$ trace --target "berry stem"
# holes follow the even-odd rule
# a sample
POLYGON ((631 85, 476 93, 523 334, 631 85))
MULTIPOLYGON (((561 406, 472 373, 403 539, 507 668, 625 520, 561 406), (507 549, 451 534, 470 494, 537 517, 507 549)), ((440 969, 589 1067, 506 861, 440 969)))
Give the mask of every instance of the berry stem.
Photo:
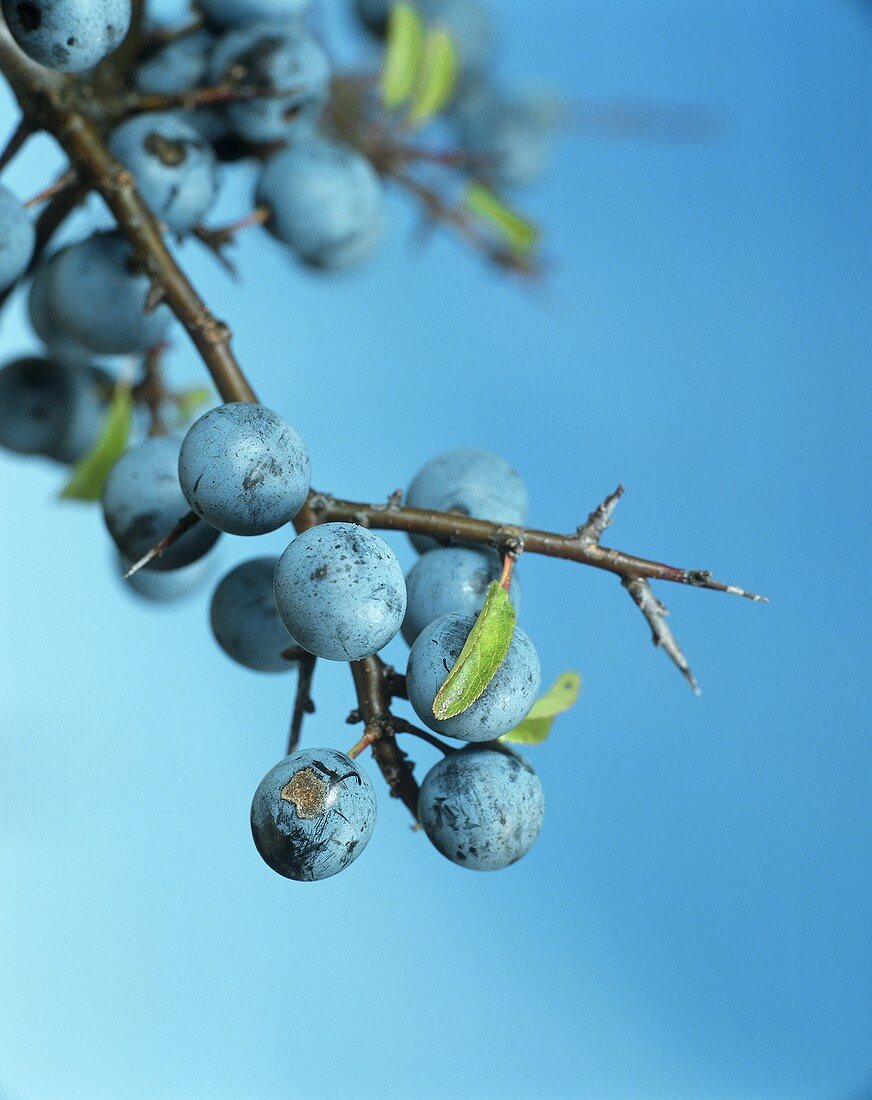
POLYGON ((357 757, 368 747, 373 745, 382 735, 380 728, 378 724, 374 724, 367 727, 363 735, 355 745, 347 751, 347 755, 353 759, 357 757))
POLYGON ((516 556, 507 552, 504 556, 502 571, 499 581, 500 586, 507 592, 509 591, 516 561, 516 556))

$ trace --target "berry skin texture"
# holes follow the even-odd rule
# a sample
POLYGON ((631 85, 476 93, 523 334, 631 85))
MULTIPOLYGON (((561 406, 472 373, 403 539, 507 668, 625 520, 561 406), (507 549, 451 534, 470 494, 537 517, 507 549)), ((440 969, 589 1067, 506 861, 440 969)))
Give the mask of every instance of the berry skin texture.
POLYGON ((72 73, 92 68, 117 48, 129 29, 131 14, 131 0, 2 0, 2 10, 12 36, 23 52, 39 64, 58 71, 72 73))
POLYGON ((145 312, 150 285, 148 277, 136 270, 130 248, 118 232, 112 231, 93 235, 70 246, 54 256, 46 269, 46 311, 58 333, 96 354, 128 354, 144 351, 163 340, 173 316, 165 303, 150 312, 145 312))
POLYGON ((199 6, 211 23, 221 27, 240 26, 263 20, 274 20, 280 23, 286 20, 303 15, 310 4, 310 0, 200 0, 199 6))
POLYGON ((316 526, 299 534, 281 556, 275 570, 275 602, 285 626, 304 648, 317 656, 336 661, 353 661, 372 655, 385 646, 399 631, 406 609, 406 589, 401 567, 392 549, 376 534, 355 524, 334 522, 316 526))
POLYGON ((253 142, 270 142, 284 140, 311 130, 328 99, 331 71, 327 55, 313 38, 297 27, 270 23, 257 23, 229 31, 219 40, 211 60, 209 70, 210 82, 215 85, 229 84, 236 87, 272 90, 286 94, 248 98, 229 103, 225 110, 225 116, 238 137, 253 142))
POLYGON ((29 357, 11 361, 0 370, 0 446, 21 454, 39 454, 70 465, 90 450, 99 436, 105 414, 109 380, 107 375, 96 367, 68 366, 44 358, 29 357))
POLYGON ((328 748, 298 751, 279 762, 265 776, 255 792, 251 810, 251 826, 256 848, 266 863, 279 874, 298 881, 314 881, 331 877, 346 868, 360 855, 372 834, 376 817, 376 800, 371 781, 352 759, 343 753, 328 748))
POLYGON ((179 456, 178 470, 181 487, 191 509, 213 527, 231 534, 251 536, 273 531, 294 519, 308 495, 310 483, 310 462, 307 449, 294 429, 273 411, 259 404, 230 403, 212 409, 197 420, 187 432, 179 456))
MULTIPOLYGON (((102 505, 105 523, 121 554, 131 561, 136 561, 165 536, 188 511, 186 502, 179 486, 177 472, 179 441, 169 437, 154 437, 145 440, 122 454, 109 471, 103 488, 102 505)), ((200 559, 210 550, 219 537, 219 532, 205 524, 196 524, 159 557, 145 568, 163 571, 178 569, 200 559)))
POLYGON ((384 221, 382 184, 371 164, 354 149, 313 136, 271 157, 262 174, 257 188, 257 202, 269 208, 271 215, 266 228, 295 252, 301 261, 313 266, 335 271, 348 269, 364 260, 376 247, 382 235, 384 221))
POLYGON ((217 189, 216 158, 210 145, 200 133, 175 113, 146 113, 127 120, 114 131, 109 142, 109 148, 113 155, 133 173, 138 190, 159 219, 173 232, 181 235, 191 230, 199 223, 214 201, 217 189))
POLYGON ((273 591, 273 582, 277 558, 262 557, 244 562, 229 572, 216 587, 211 603, 210 618, 213 634, 224 652, 236 662, 254 671, 267 672, 285 672, 295 668, 295 663, 282 657, 282 651, 298 644, 287 632, 277 611, 273 591))
MULTIPOLYGON (((436 619, 450 612, 464 616, 476 615, 483 605, 489 583, 500 578, 501 562, 499 556, 494 552, 461 547, 440 547, 424 554, 406 576, 408 604, 402 628, 403 636, 409 645, 413 644, 420 632, 436 619)), ((520 600, 520 587, 513 577, 509 594, 516 611, 520 600)))
POLYGON ((531 766, 522 756, 504 747, 471 745, 439 761, 428 773, 421 787, 419 802, 419 818, 424 831, 437 850, 454 863, 473 870, 499 870, 517 861, 528 851, 537 838, 544 817, 544 799, 540 780, 531 766))
POLYGON ((16 282, 26 268, 33 252, 35 233, 33 224, 26 210, 16 197, 7 189, 0 184, 0 290, 4 290, 16 282))
MULTIPOLYGON (((460 514, 501 524, 522 525, 526 518, 528 503, 527 490, 520 476, 503 456, 487 450, 475 448, 458 448, 435 457, 419 471, 408 490, 406 501, 409 507, 445 511, 456 511, 460 514)), ((411 542, 422 553, 439 544, 427 536, 412 535, 411 542)))
POLYGON ((480 742, 495 739, 513 729, 528 714, 540 688, 541 672, 538 655, 527 634, 517 626, 505 660, 479 698, 466 711, 445 720, 435 719, 432 708, 436 695, 456 661, 475 622, 475 617, 447 614, 427 626, 420 634, 411 649, 406 677, 410 703, 421 721, 435 732, 469 742, 480 742))

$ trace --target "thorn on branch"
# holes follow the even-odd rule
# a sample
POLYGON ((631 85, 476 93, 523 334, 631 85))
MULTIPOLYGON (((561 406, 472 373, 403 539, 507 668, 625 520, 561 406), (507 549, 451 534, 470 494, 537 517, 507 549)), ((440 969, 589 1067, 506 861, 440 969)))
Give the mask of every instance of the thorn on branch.
POLYGON ((184 516, 165 537, 134 563, 130 567, 124 575, 124 579, 128 580, 141 569, 160 556, 201 520, 192 510, 184 516))
POLYGON ((77 179, 77 173, 74 168, 69 168, 63 172, 53 184, 34 195, 22 204, 28 209, 41 204, 53 198, 69 187, 73 186, 77 179))
POLYGON ((652 631, 652 638, 654 645, 664 650, 686 678, 694 694, 699 696, 701 691, 694 675, 666 620, 669 611, 654 595, 649 583, 645 578, 623 578, 622 583, 646 619, 652 631))
POLYGON ((586 522, 578 528, 579 541, 588 545, 594 545, 599 543, 605 530, 611 525, 613 512, 624 491, 623 485, 619 483, 615 491, 608 496, 590 513, 586 522))
POLYGON ((238 273, 235 264, 226 257, 225 249, 235 242, 237 234, 247 227, 264 224, 269 220, 270 212, 266 206, 259 206, 247 215, 226 225, 212 228, 202 225, 196 226, 192 234, 211 251, 229 274, 236 278, 238 273))
POLYGON ((156 280, 152 280, 146 299, 144 308, 145 314, 152 314, 165 299, 164 287, 156 280))

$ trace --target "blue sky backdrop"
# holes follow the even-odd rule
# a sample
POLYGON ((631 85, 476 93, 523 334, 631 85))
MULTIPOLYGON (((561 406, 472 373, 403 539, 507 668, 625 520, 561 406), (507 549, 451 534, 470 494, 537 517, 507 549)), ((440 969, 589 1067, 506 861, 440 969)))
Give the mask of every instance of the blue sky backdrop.
MULTIPOLYGON (((628 489, 608 538, 613 545, 698 568, 771 595, 770 607, 705 592, 659 587, 705 692, 697 700, 649 639, 642 619, 613 578, 564 563, 523 560, 523 625, 539 646, 545 681, 573 667, 585 676, 582 702, 531 755, 547 794, 546 826, 531 855, 500 875, 470 874, 440 858, 379 783, 379 824, 365 855, 341 877, 308 888, 275 877, 255 855, 246 818, 254 786, 282 753, 294 684, 233 667, 207 634, 207 591, 170 610, 144 606, 121 589, 98 512, 57 501, 58 470, 0 454, 0 1095, 4 1100, 325 1097, 859 1100, 872 1095, 872 993, 868 537, 870 128, 869 5, 849 0, 554 0, 537 3, 501 2, 505 75, 516 84, 544 79, 572 99, 708 105, 723 122, 719 139, 700 146, 574 138, 560 144, 552 173, 526 204, 547 230, 549 276, 533 291, 506 284, 444 235, 416 247, 414 214, 393 195, 390 240, 375 264, 353 277, 325 280, 297 270, 274 243, 251 231, 237 250, 243 282, 233 283, 193 244, 182 250, 200 289, 235 329, 238 351, 264 401, 288 417, 311 446, 315 485, 353 497, 383 499, 437 452, 461 444, 487 445, 512 458, 529 483, 533 524, 569 530, 621 479, 628 489)), ((341 666, 320 664, 306 742, 349 747, 350 678, 341 666)), ((24 196, 48 183, 57 159, 43 140, 6 178, 24 196)), ((281 533, 257 541, 224 538, 219 569, 286 543, 281 533)), ((30 348, 20 303, 1 322, 4 354, 30 348)), ((180 335, 172 366, 179 382, 199 382, 203 370, 180 335)), ((229 188, 219 217, 243 213, 252 178, 243 172, 229 188)), ((335 4, 326 22, 344 57, 355 51, 335 4)), ((3 131, 12 127, 11 102, 0 92, 3 131)), ((414 557, 404 538, 393 539, 405 565, 414 557)), ((436 754, 411 746, 424 769, 436 754)))

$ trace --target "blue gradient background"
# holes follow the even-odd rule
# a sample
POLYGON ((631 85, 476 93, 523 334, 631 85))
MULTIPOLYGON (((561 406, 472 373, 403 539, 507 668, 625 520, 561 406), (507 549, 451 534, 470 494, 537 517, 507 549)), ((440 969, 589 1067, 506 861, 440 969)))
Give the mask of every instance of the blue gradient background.
MULTIPOLYGON (((553 172, 527 204, 546 226, 553 267, 540 290, 524 292, 495 278, 447 237, 413 247, 414 216, 395 195, 391 241, 378 263, 357 277, 324 282, 293 269, 277 246, 252 233, 238 251, 244 282, 234 285, 194 246, 184 256, 214 309, 233 320, 240 355, 265 401, 285 413, 311 445, 316 485, 377 500, 404 482, 433 453, 463 443, 487 444, 513 458, 530 485, 533 523, 569 530, 621 478, 628 488, 610 538, 616 545, 699 568, 770 594, 769 608, 700 591, 661 590, 705 692, 697 701, 650 642, 638 613, 612 578, 552 561, 523 561, 524 625, 539 645, 546 679, 571 666, 585 674, 583 702, 531 756, 544 782, 549 809, 540 843, 522 863, 496 876, 466 874, 437 855, 381 791, 378 829, 364 857, 345 875, 308 889, 274 877, 254 854, 246 821, 252 789, 282 752, 293 684, 232 667, 206 634, 206 593, 171 611, 140 605, 119 588, 98 514, 56 501, 58 470, 0 454, 0 1094, 4 1099, 329 1097, 840 1098, 872 1097, 872 937, 870 933, 870 728, 867 720, 870 132, 869 8, 852 0, 620 0, 536 3, 502 2, 507 75, 547 79, 573 98, 710 104, 726 122, 719 141, 695 147, 578 138, 562 143, 553 172)), ((351 744, 349 679, 340 666, 319 666, 308 743, 351 744)), ((24 195, 51 179, 50 143, 40 141, 7 178, 24 195)), ((26 348, 20 304, 2 324, 3 352, 26 348)), ((180 338, 173 369, 179 381, 198 381, 202 370, 180 338)), ((256 549, 242 540, 224 540, 223 568, 256 549)), ((241 212, 250 180, 231 185, 223 213, 241 212)), ((3 130, 11 126, 10 100, 0 97, 3 130)), ((283 548, 280 534, 256 546, 283 548)))

